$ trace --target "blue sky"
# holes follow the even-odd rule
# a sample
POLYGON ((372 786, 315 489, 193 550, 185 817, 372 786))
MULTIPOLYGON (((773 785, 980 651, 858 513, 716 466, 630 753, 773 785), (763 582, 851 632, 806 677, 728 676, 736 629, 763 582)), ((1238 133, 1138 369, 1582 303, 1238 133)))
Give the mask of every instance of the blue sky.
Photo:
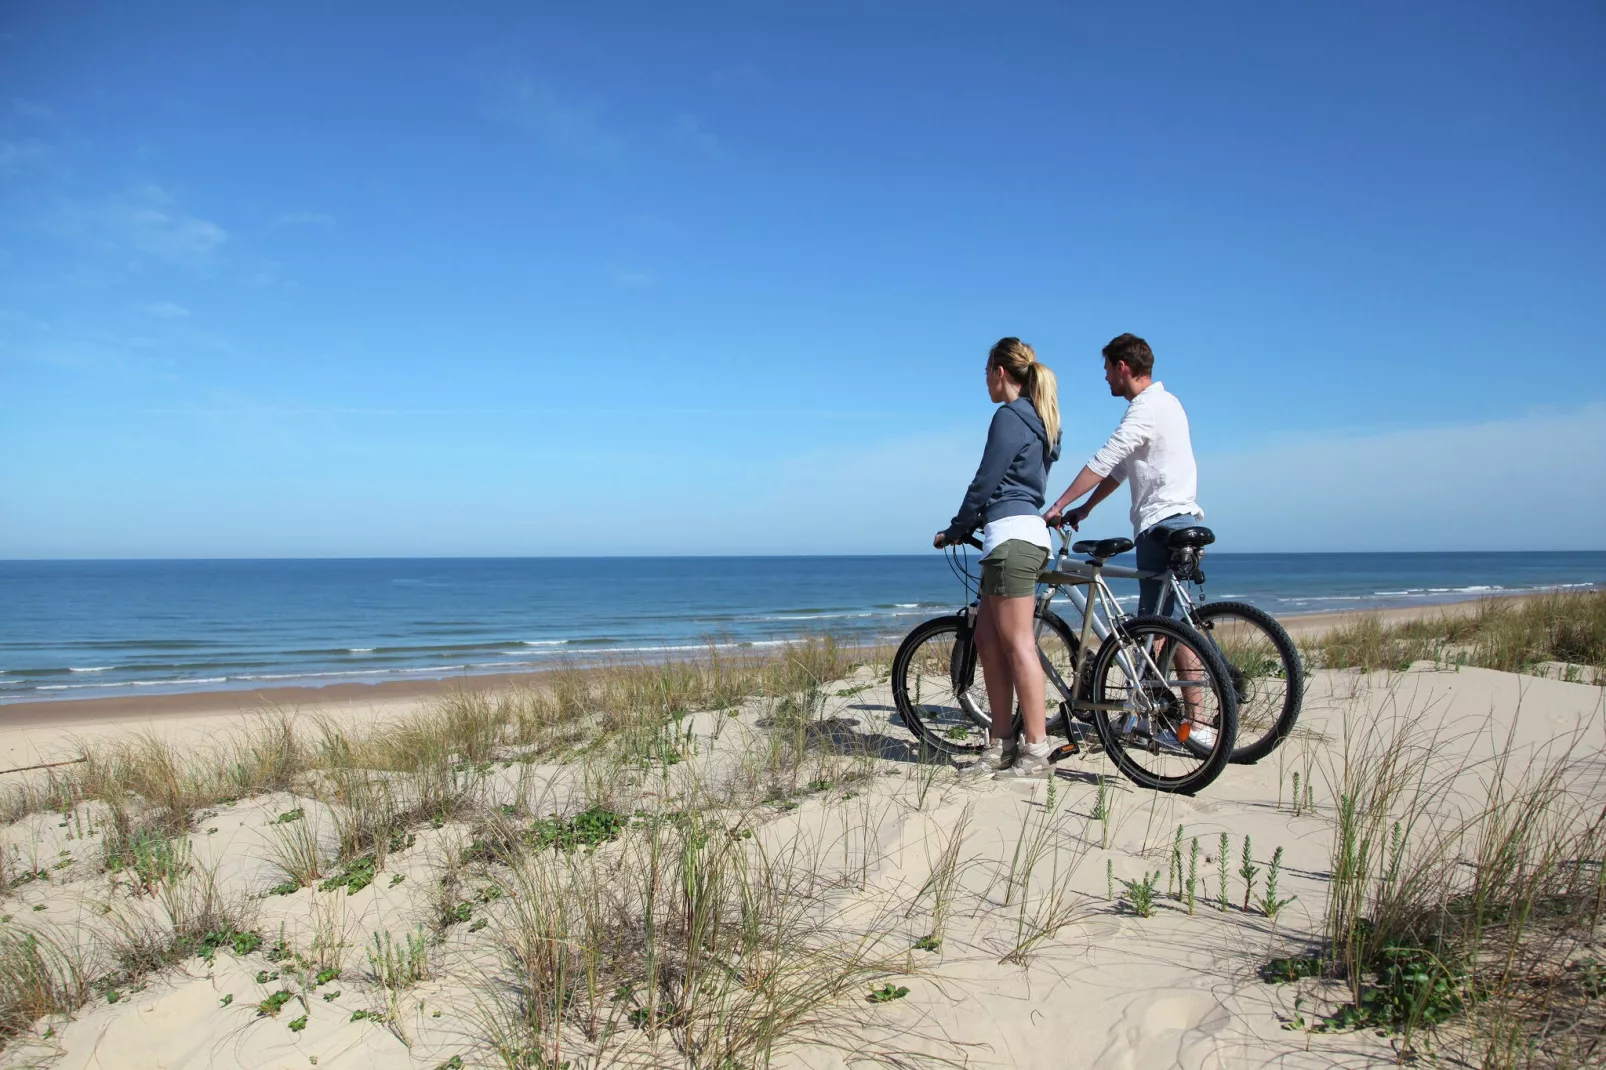
MULTIPOLYGON (((1606 549, 1606 38, 1606 12, 1596 2, 1512 4, 783 5, 459 5, 5 4, 0 20, 0 557, 919 552, 953 512, 977 460, 990 411, 980 369, 992 340, 1023 336, 1061 376, 1067 458, 1050 479, 1058 491, 1121 416, 1102 383, 1098 348, 1122 330, 1145 334, 1193 422, 1204 506, 1226 549, 1606 549)), ((1125 492, 1094 515, 1099 531, 1125 525, 1125 492)))

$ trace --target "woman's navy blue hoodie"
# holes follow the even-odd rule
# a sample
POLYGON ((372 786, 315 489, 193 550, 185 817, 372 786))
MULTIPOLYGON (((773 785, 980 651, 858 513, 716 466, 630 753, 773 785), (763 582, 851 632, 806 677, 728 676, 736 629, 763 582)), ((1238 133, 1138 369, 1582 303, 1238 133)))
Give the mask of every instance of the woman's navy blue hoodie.
POLYGON ((991 520, 1039 512, 1044 505, 1047 476, 1050 466, 1058 459, 1060 443, 1058 437, 1052 444, 1029 396, 1023 395, 1015 400, 1002 405, 995 411, 981 463, 960 507, 945 534, 950 542, 962 538, 991 520))

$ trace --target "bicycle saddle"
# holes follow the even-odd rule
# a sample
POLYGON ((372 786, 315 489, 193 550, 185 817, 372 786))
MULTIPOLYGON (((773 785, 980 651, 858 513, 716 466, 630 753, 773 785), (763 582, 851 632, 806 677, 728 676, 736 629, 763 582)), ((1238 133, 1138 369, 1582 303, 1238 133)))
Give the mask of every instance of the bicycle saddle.
POLYGON ((1083 540, 1072 544, 1072 552, 1079 554, 1083 554, 1100 561, 1126 552, 1132 549, 1134 545, 1132 539, 1121 537, 1098 540, 1083 540))
POLYGON ((1195 525, 1174 530, 1167 535, 1166 546, 1171 549, 1192 548, 1202 547, 1215 542, 1215 536, 1211 530, 1202 526, 1195 525))

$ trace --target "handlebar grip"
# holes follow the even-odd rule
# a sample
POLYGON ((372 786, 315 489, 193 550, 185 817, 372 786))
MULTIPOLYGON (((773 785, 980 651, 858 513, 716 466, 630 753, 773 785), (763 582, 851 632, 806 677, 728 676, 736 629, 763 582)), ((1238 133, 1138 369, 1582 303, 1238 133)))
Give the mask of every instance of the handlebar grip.
POLYGON ((944 542, 944 547, 951 547, 963 544, 979 549, 983 549, 983 543, 972 534, 953 539, 949 539, 944 542))

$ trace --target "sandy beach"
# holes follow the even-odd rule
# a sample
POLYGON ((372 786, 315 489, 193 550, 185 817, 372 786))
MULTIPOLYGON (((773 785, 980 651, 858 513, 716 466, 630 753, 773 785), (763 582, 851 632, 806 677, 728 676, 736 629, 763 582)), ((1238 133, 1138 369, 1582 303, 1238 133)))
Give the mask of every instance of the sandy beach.
MULTIPOLYGON (((10 883, 0 908, 13 932, 33 932, 92 961, 172 929, 201 893, 227 902, 258 944, 189 955, 89 994, 82 1010, 35 1021, 0 1054, 6 1067, 372 1067, 717 1065, 700 1055, 768 1020, 774 1066, 961 1065, 977 1067, 1370 1066, 1395 1062, 1403 1041, 1368 1030, 1315 1033, 1287 1026, 1344 998, 1335 981, 1265 984, 1262 965, 1319 946, 1331 876, 1336 805, 1353 755, 1393 733, 1433 738, 1432 765, 1482 788, 1439 795, 1433 806, 1472 807, 1488 792, 1488 761, 1504 753, 1519 772, 1570 745, 1586 767, 1601 758, 1602 688, 1481 669, 1437 672, 1425 664, 1407 673, 1315 672, 1298 731, 1268 760, 1233 768, 1197 798, 1137 791, 1099 755, 1064 761, 1052 782, 970 781, 950 766, 915 763, 913 738, 896 720, 885 674, 869 665, 828 683, 808 717, 826 743, 786 750, 797 707, 780 695, 675 719, 673 749, 658 735, 627 762, 571 742, 527 752, 503 743, 478 764, 448 755, 461 778, 450 814, 400 827, 356 882, 340 848, 360 801, 318 773, 198 809, 179 837, 189 868, 140 888, 140 867, 105 868, 114 815, 97 801, 31 813, 0 832, 10 883), (711 971, 675 1019, 663 1019, 630 984, 564 982, 568 1009, 548 1021, 529 1008, 551 968, 540 926, 558 924, 579 944, 606 909, 640 912, 641 874, 662 863, 662 850, 722 873, 712 884, 791 919, 768 935, 769 982, 711 971), (637 822, 592 848, 489 851, 500 830, 600 806, 637 822), (1244 904, 1239 854, 1247 850, 1263 876, 1278 851, 1280 911, 1244 904), (1172 845, 1201 843, 1197 899, 1189 909, 1172 845), (807 1008, 783 1015, 765 985, 795 985, 807 1008), (410 973, 393 959, 413 938, 423 963, 410 973), (1154 905, 1137 909, 1132 885, 1152 880, 1154 905), (315 875, 285 880, 298 848, 315 875)), ((321 699, 232 695, 54 704, 0 725, 0 754, 17 763, 144 735, 199 754, 283 725, 307 739, 332 722, 352 737, 401 734, 443 696, 327 690, 321 699)), ((1571 785, 1596 809, 1606 800, 1598 773, 1571 785)), ((672 865, 674 896, 691 895, 685 860, 672 865)), ((728 1065, 745 1065, 756 1049, 742 1046, 728 1065)))

